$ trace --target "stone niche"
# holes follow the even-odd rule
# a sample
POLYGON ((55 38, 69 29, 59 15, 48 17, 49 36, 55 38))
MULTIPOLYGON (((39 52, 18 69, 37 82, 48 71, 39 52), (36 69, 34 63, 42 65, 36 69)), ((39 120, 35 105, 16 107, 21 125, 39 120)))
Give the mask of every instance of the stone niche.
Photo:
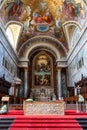
POLYGON ((24 111, 24 115, 31 115, 29 114, 36 115, 64 115, 64 102, 63 101, 53 102, 34 102, 24 101, 23 106, 24 111))

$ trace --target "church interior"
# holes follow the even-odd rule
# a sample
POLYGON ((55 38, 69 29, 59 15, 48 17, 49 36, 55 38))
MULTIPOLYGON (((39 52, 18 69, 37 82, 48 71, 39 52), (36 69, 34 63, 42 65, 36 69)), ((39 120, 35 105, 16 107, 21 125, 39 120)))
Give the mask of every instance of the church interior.
POLYGON ((0 0, 0 102, 2 102, 2 97, 8 96, 10 100, 10 104, 13 104, 15 110, 18 106, 21 110, 22 105, 25 100, 31 100, 35 102, 50 102, 54 101, 56 102, 63 101, 67 104, 71 104, 71 103, 75 104, 78 100, 78 95, 81 94, 86 102, 87 100, 87 0, 28 0, 0 0))
POLYGON ((71 96, 76 96, 78 92, 77 91, 77 87, 80 86, 81 88, 81 92, 84 96, 84 98, 87 98, 87 71, 86 73, 87 65, 87 58, 86 54, 87 48, 87 35, 86 31, 87 27, 87 1, 75 0, 58 0, 60 1, 54 0, 50 1, 46 0, 41 0, 43 1, 38 0, 38 2, 34 0, 33 1, 27 0, 29 1, 21 0, 1 0, 0 11, 0 99, 4 95, 10 95, 12 103, 19 103, 23 101, 23 99, 32 98, 37 101, 46 101, 50 101, 53 97, 61 101, 62 98, 69 102, 71 96), (4 86, 3 84, 4 81, 4 86))

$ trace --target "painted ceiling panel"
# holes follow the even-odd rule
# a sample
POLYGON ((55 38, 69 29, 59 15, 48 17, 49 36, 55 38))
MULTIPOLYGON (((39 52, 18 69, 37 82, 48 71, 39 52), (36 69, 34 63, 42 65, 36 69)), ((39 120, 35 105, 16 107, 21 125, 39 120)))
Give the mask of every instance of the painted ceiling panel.
POLYGON ((82 25, 84 23, 87 16, 87 0, 0 0, 1 7, 0 12, 0 16, 5 26, 9 21, 11 21, 12 20, 21 22, 23 25, 23 30, 20 37, 19 42, 24 42, 31 37, 35 35, 44 34, 48 35, 52 35, 54 36, 62 43, 66 42, 66 40, 63 32, 62 25, 64 23, 67 21, 73 20, 76 21, 82 25))
POLYGON ((78 17, 86 17, 84 16, 86 12, 84 11, 87 11, 86 8, 87 4, 87 0, 31 0, 33 1, 29 0, 6 0, 6 3, 5 1, 2 7, 1 14, 4 14, 1 16, 4 22, 5 23, 10 20, 12 19, 17 20, 24 22, 28 19, 30 22, 30 24, 34 17, 36 23, 39 22, 39 23, 44 22, 50 23, 52 19, 46 19, 49 18, 45 16, 49 16, 49 14, 53 16, 53 19, 55 19, 55 21, 60 19, 62 22, 66 22, 64 21, 72 19, 74 20, 78 20, 78 17), (36 17, 37 19, 37 20, 35 19, 36 17), (37 18, 38 17, 40 18, 37 18))

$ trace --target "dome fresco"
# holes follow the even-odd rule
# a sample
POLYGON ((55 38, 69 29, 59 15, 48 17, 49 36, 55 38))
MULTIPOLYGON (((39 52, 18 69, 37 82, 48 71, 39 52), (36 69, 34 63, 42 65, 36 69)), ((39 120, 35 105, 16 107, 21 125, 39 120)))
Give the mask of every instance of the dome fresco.
POLYGON ((52 35, 58 38, 59 41, 63 43, 64 41, 65 43, 65 37, 63 33, 62 26, 66 21, 70 21, 71 20, 76 21, 81 25, 84 23, 87 16, 87 0, 0 0, 1 5, 0 10, 0 16, 5 26, 9 21, 17 21, 23 24, 23 29, 20 40, 19 41, 25 42, 26 40, 35 35, 43 34, 52 35))
POLYGON ((54 20, 57 27, 60 28, 61 24, 61 22, 65 22, 67 20, 76 20, 80 22, 79 19, 79 18, 84 19, 87 15, 87 0, 31 0, 13 0, 0 0, 0 4, 1 2, 3 6, 1 6, 1 16, 3 20, 4 23, 8 22, 10 20, 16 20, 20 21, 24 23, 28 21, 29 21, 30 24, 34 24, 47 22, 48 24, 52 24, 52 20, 54 20))

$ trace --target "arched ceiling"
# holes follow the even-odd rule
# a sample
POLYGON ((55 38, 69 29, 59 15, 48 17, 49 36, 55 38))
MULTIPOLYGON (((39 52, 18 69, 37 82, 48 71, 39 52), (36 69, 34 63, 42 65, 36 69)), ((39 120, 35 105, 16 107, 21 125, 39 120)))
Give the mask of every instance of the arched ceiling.
MULTIPOLYGON (((71 20, 72 21, 76 21, 81 25, 84 23, 85 19, 87 16, 87 0, 0 0, 0 5, 1 3, 0 10, 0 16, 5 26, 12 21, 13 22, 14 20, 14 23, 18 22, 22 24, 22 31, 20 36, 18 40, 19 43, 24 42, 25 42, 30 38, 34 36, 43 34, 52 36, 58 39, 63 45, 64 42, 64 46, 68 46, 67 45, 67 43, 63 30, 62 25, 66 22, 71 20), (66 42, 66 45, 65 44, 66 42)), ((15 33, 16 35, 16 32, 15 33)))

